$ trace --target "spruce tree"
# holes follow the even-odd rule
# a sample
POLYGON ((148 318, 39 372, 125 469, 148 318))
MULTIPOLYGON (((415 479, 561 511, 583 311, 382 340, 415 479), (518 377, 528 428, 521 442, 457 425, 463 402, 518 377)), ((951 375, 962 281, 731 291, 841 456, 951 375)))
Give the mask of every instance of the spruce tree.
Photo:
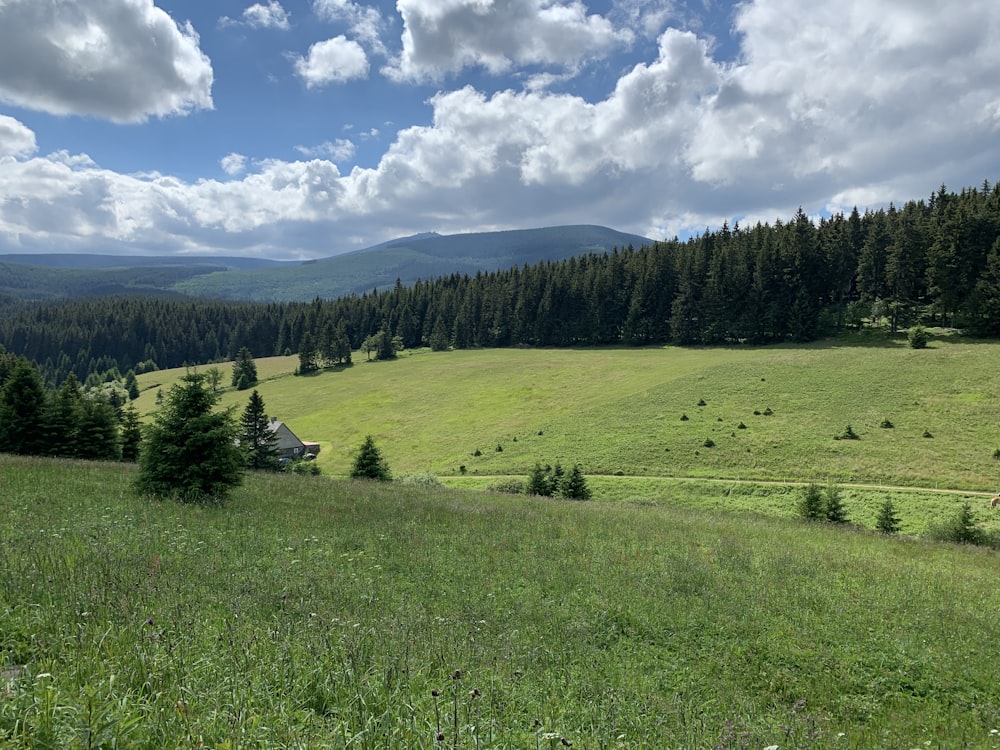
POLYGON ((255 386, 258 381, 258 375, 256 365, 252 355, 248 347, 245 346, 240 348, 234 361, 231 385, 237 388, 237 390, 244 390, 255 386))
POLYGON ((892 501, 887 499, 880 508, 876 521, 876 529, 883 534, 890 535, 896 534, 900 529, 900 520, 896 515, 892 501))
POLYGON ((265 470, 276 471, 281 468, 275 434, 270 428, 263 399, 255 388, 240 419, 240 446, 244 453, 247 467, 254 470, 265 470))
POLYGON ((542 468, 540 464, 536 463, 530 474, 526 490, 527 494, 539 496, 550 496, 552 493, 551 486, 547 471, 542 468))
POLYGON ((20 357, 10 373, 0 395, 0 452, 28 455, 42 455, 46 450, 45 415, 47 402, 45 388, 39 373, 26 358, 20 357))
POLYGON ((827 486, 826 493, 825 512, 826 520, 832 523, 842 524, 846 524, 849 520, 841 499, 839 489, 832 483, 827 486))
POLYGON ((84 399, 78 431, 78 448, 76 455, 85 459, 110 461, 119 460, 121 456, 121 448, 119 440, 119 424, 115 408, 100 394, 93 394, 84 399))
POLYGON ((350 476, 354 478, 367 479, 382 481, 391 481, 391 474, 388 466, 380 451, 377 447, 372 436, 368 434, 354 462, 350 476))
POLYGON ((804 488, 803 493, 799 500, 798 507, 798 511, 799 517, 808 520, 823 520, 826 516, 826 510, 822 492, 817 484, 811 484, 804 488))
POLYGON ((318 354, 312 333, 305 331, 300 342, 298 355, 299 357, 299 374, 305 374, 311 372, 317 369, 317 360, 318 354))
POLYGON ((591 491, 587 485, 586 480, 578 464, 574 464, 570 472, 562 482, 560 490, 561 494, 564 498, 578 500, 587 500, 591 498, 591 491))
POLYGON ((141 430, 138 411, 134 404, 130 403, 123 411, 120 439, 121 445, 121 457, 123 461, 132 462, 137 461, 141 440, 141 430))
POLYGON ((45 416, 46 454, 51 456, 72 457, 79 455, 80 441, 79 429, 83 411, 83 393, 75 374, 71 372, 62 385, 48 401, 45 416))
POLYGON ((209 389, 204 375, 190 372, 168 391, 163 408, 154 416, 154 422, 146 428, 139 454, 139 473, 136 484, 138 491, 155 496, 175 498, 187 502, 211 502, 223 500, 230 490, 242 481, 244 470, 243 456, 236 442, 238 432, 231 411, 219 412, 213 411, 219 397, 209 389))

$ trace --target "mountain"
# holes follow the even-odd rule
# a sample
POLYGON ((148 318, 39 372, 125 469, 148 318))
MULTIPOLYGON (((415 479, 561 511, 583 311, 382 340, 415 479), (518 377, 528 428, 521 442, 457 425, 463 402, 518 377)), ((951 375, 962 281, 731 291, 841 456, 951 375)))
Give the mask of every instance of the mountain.
POLYGON ((87 296, 104 296, 124 294, 181 294, 172 288, 179 282, 201 274, 291 266, 297 263, 247 258, 215 256, 124 256, 89 254, 0 254, 0 296, 21 300, 57 299, 87 296))
POLYGON ((191 295, 226 299, 260 301, 309 301, 316 298, 330 299, 392 286, 398 280, 407 285, 416 281, 454 273, 474 275, 477 271, 490 272, 548 260, 555 261, 593 252, 609 252, 613 249, 653 244, 651 239, 594 225, 572 225, 534 229, 448 235, 428 233, 393 240, 365 249, 289 267, 228 271, 198 275, 179 282, 172 289, 191 295))

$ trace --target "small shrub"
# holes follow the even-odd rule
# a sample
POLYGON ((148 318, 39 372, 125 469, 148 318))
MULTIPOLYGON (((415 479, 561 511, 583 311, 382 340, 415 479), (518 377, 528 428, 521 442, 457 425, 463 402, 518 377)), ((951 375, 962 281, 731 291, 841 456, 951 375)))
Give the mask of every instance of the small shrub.
POLYGON ((921 349, 926 348, 930 339, 930 333, 921 325, 911 327, 908 333, 908 342, 911 349, 921 349))
POLYGON ((704 441, 703 446, 707 448, 712 448, 716 446, 715 442, 710 438, 708 438, 704 441))
POLYGON ((680 418, 680 421, 687 421, 690 419, 689 418, 686 414, 682 414, 680 418))
POLYGON ((503 452, 503 448, 502 445, 498 444, 496 448, 496 452, 503 452))
POLYGON ((890 429, 894 428, 894 424, 888 419, 883 419, 881 423, 880 422, 880 427, 884 429, 890 429))
POLYGON ((825 501, 825 515, 828 522, 839 524, 845 524, 849 522, 847 514, 842 502, 839 489, 831 483, 827 487, 825 501))
POLYGON ((763 412, 764 417, 765 416, 772 416, 774 413, 770 407, 767 407, 763 412))
POLYGON ((697 406, 701 407, 706 406, 706 401, 705 403, 704 399, 699 399, 697 406))
POLYGON ((756 416, 760 416, 761 414, 760 410, 754 410, 753 414, 756 416))
POLYGON ((821 520, 825 518, 826 514, 826 510, 823 495, 818 485, 814 484, 809 484, 803 491, 798 502, 797 509, 799 517, 806 520, 821 520))
POLYGON ((425 487, 439 487, 443 486, 437 476, 430 472, 418 472, 420 473, 405 475, 400 477, 399 481, 404 484, 409 485, 425 487))
POLYGON ((996 448, 998 449, 995 449, 992 455, 994 460, 1000 460, 1000 448, 996 448))
POLYGON ((876 521, 876 529, 881 533, 888 535, 892 535, 898 533, 900 526, 900 520, 896 515, 892 501, 887 499, 880 508, 876 521))
POLYGON ((851 425, 849 423, 846 427, 844 432, 835 439, 850 440, 859 440, 860 438, 854 431, 851 425))
POLYGON ((472 455, 475 457, 480 457, 482 456, 482 452, 478 447, 472 455))
POLYGON ((747 425, 743 422, 742 421, 737 425, 737 429, 747 429, 747 425))
POLYGON ((525 486, 522 480, 514 478, 505 478, 495 481, 487 487, 488 491, 503 494, 515 495, 524 494, 525 486))
POLYGON ((960 544, 984 545, 990 540, 985 531, 976 524, 970 503, 965 502, 956 515, 945 522, 928 527, 926 534, 932 540, 960 544))
POLYGON ((929 430, 925 429, 923 433, 922 437, 927 438, 933 438, 932 434, 929 430))

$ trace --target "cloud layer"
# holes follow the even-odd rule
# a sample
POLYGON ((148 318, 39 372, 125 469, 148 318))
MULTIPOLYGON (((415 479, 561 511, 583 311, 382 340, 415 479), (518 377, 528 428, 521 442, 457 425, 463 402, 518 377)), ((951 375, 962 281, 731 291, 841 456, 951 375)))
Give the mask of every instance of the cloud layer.
POLYGON ((0 3, 0 101, 57 115, 81 114, 105 118, 115 122, 130 123, 212 107, 211 89, 214 75, 208 57, 200 50, 198 35, 189 24, 180 26, 150 0, 89 0, 85 3, 72 3, 61 0, 5 0, 0 3))
MULTIPOLYGON (((622 71, 610 92, 593 102, 580 95, 514 87, 495 90, 446 83, 467 65, 489 73, 525 67, 574 72, 640 33, 588 12, 582 3, 532 0, 397 0, 403 27, 398 54, 386 71, 398 81, 433 78, 443 86, 430 100, 432 122, 402 129, 375 166, 342 172, 336 165, 355 154, 350 142, 333 137, 320 147, 298 147, 302 161, 253 160, 231 153, 221 163, 229 179, 188 182, 164 174, 128 175, 102 168, 84 154, 38 154, 32 130, 11 116, 0 117, 0 249, 198 251, 293 257, 329 256, 331 235, 370 244, 392 236, 430 229, 447 232, 591 222, 659 237, 720 225, 722 221, 788 218, 800 205, 813 212, 923 196, 943 182, 955 188, 1000 178, 1000 8, 993 0, 968 0, 959 11, 941 4, 848 0, 828 8, 804 7, 794 0, 757 0, 739 5, 733 23, 742 49, 736 63, 715 59, 711 40, 694 32, 666 27, 651 58, 622 71)), ((64 30, 67 18, 54 22, 56 0, 7 0, 0 12, 0 95, 7 101, 48 112, 96 115, 123 122, 210 107, 212 71, 194 33, 141 0, 98 0, 73 13, 86 32, 64 30), (72 42, 60 60, 45 60, 10 32, 10 19, 32 26, 36 44, 58 32, 72 42), (136 45, 129 32, 162 41, 155 55, 146 49, 127 68, 95 54, 100 37, 130 60, 136 45), (89 60, 101 79, 74 89, 71 60, 89 60), (34 61, 15 74, 7 60, 34 61)), ((372 74, 368 55, 377 45, 357 32, 318 43, 293 61, 296 73, 313 89, 372 74)), ((385 29, 385 22, 349 0, 315 0, 313 9, 356 29, 385 29)), ((636 2, 632 16, 647 25, 657 8, 636 2)))

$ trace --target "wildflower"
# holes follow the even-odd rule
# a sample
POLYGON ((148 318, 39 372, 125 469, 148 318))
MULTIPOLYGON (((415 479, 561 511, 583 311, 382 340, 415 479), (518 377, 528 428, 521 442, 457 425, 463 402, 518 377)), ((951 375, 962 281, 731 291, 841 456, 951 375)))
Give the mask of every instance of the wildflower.
POLYGON ((152 617, 148 617, 146 621, 146 625, 150 625, 150 626, 154 624, 154 621, 152 617))

